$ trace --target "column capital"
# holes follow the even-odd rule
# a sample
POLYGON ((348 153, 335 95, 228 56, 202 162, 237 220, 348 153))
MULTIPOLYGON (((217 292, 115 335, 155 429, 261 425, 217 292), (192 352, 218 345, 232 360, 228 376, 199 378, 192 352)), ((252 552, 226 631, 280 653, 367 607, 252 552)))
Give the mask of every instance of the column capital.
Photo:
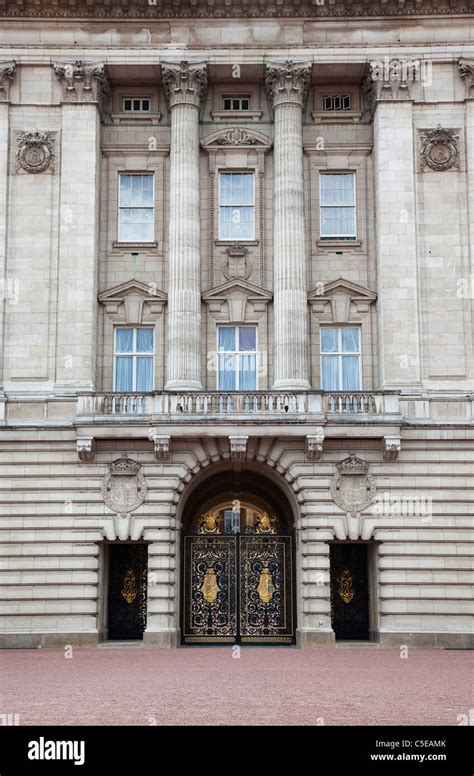
POLYGON ((179 64, 163 62, 161 67, 163 84, 167 99, 171 108, 180 104, 189 104, 199 108, 201 100, 206 94, 208 82, 207 65, 205 62, 197 63, 190 63, 182 60, 179 64))
POLYGON ((61 85, 63 94, 63 102, 69 103, 96 102, 102 117, 110 111, 111 92, 109 79, 106 73, 105 64, 100 62, 87 63, 81 60, 76 60, 72 62, 53 62, 52 64, 55 75, 61 85))
POLYGON ((362 83, 362 93, 365 112, 369 117, 373 117, 377 103, 381 101, 404 100, 411 100, 412 83, 421 76, 417 75, 416 62, 386 57, 380 60, 373 60, 367 63, 362 83))
POLYGON ((0 101, 9 101, 9 90, 16 73, 16 62, 13 60, 0 62, 0 101))
POLYGON ((271 102, 273 108, 289 103, 304 106, 309 87, 311 71, 311 63, 297 63, 292 60, 288 60, 284 63, 271 63, 267 64, 265 80, 265 87, 267 95, 271 102))

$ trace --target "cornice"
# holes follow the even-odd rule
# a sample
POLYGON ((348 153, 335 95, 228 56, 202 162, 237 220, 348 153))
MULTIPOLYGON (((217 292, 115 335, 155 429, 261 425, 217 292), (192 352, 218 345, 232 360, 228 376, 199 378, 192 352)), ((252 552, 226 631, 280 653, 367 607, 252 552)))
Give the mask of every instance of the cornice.
POLYGON ((97 0, 93 3, 87 0, 8 0, 0 0, 0 18, 61 18, 73 20, 77 18, 98 19, 148 19, 152 20, 192 18, 214 19, 243 18, 327 18, 421 17, 471 14, 474 10, 474 0, 340 0, 336 3, 317 4, 312 0, 239 0, 233 0, 231 4, 226 0, 182 0, 178 3, 172 0, 131 0, 127 3, 122 0, 97 0))

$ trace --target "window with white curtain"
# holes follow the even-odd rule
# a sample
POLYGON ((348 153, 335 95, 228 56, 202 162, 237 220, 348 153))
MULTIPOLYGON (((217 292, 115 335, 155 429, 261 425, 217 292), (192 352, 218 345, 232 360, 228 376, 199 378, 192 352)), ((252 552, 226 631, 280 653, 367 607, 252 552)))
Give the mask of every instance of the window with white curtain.
POLYGON ((354 239, 356 235, 355 173, 320 173, 320 233, 321 239, 354 239))
POLYGON ((139 327, 116 327, 115 332, 114 375, 114 390, 118 392, 148 392, 154 390, 154 330, 149 327, 145 328, 139 327))
POLYGON ((236 327, 220 326, 217 334, 218 344, 218 373, 217 386, 218 390, 257 390, 257 353, 256 342, 257 336, 256 327, 246 326, 236 327))
POLYGON ((361 366, 360 327, 321 327, 320 331, 321 371, 321 385, 323 391, 356 391, 361 390, 361 366))
POLYGON ((119 174, 119 223, 118 238, 120 242, 129 242, 136 243, 153 242, 154 238, 154 183, 152 174, 119 174))
POLYGON ((220 172, 219 177, 219 239, 226 240, 253 240, 255 235, 255 190, 253 173, 234 173, 220 172))

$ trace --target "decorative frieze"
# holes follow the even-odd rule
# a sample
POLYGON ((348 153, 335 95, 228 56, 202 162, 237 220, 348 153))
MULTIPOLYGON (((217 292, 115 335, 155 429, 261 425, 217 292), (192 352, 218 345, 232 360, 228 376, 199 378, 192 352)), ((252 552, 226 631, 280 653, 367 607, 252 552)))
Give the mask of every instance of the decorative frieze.
POLYGON ((247 452, 248 436, 229 436, 230 455, 232 460, 245 460, 247 452))
POLYGON ((5 62, 0 62, 0 101, 9 101, 9 96, 10 86, 16 74, 16 63, 13 59, 5 62))
POLYGON ((323 450, 324 436, 324 431, 323 427, 319 427, 315 434, 309 435, 306 436, 305 452, 307 460, 317 461, 321 459, 323 450))
POLYGON ((369 472, 369 464, 355 455, 352 451, 349 456, 336 465, 337 470, 330 483, 330 493, 335 503, 347 514, 354 517, 369 506, 375 498, 376 488, 375 480, 369 472))
POLYGON ((55 132, 45 132, 38 130, 28 130, 20 133, 17 138, 16 167, 17 171, 23 171, 29 173, 39 173, 47 171, 54 172, 54 140, 55 132))
POLYGON ((94 460, 95 452, 95 441, 93 437, 78 437, 76 440, 76 444, 78 456, 81 461, 86 462, 90 462, 94 460))
MULTIPOLYGON (((263 3, 254 0, 181 0, 178 5, 175 0, 134 0, 126 3, 113 0, 111 2, 95 6, 93 15, 94 19, 144 19, 148 20, 186 18, 218 19, 279 18, 333 18, 340 19, 346 17, 356 18, 403 17, 460 15, 472 13, 472 0, 426 0, 408 3, 403 0, 366 0, 357 4, 350 0, 340 0, 336 3, 313 0, 287 0, 275 3, 263 3)), ((36 18, 91 18, 91 0, 76 0, 72 3, 59 3, 55 0, 22 0, 20 5, 17 0, 3 0, 3 15, 9 17, 36 18)))
POLYGON ((400 436, 385 436, 382 441, 382 447, 383 457, 385 461, 393 461, 398 460, 401 447, 401 440, 400 436))
POLYGON ((208 84, 207 67, 205 63, 191 64, 186 61, 182 61, 178 64, 167 63, 162 65, 162 78, 166 96, 171 108, 179 104, 191 104, 199 108, 200 104, 206 93, 208 84))
POLYGON ((62 89, 63 102, 70 103, 97 102, 102 119, 106 119, 111 113, 111 93, 110 82, 106 73, 105 64, 100 62, 88 63, 81 60, 76 60, 72 62, 53 62, 53 69, 62 89))
POLYGON ((440 124, 434 129, 419 129, 421 142, 420 157, 420 161, 421 171, 428 167, 435 171, 445 171, 454 168, 459 169, 459 132, 455 129, 444 129, 440 124))

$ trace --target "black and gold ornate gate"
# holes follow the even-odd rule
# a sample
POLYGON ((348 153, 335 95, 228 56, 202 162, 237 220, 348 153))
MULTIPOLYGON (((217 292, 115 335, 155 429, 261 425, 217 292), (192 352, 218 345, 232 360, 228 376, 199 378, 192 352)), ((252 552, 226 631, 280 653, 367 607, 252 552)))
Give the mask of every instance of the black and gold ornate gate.
POLYGON ((147 571, 148 546, 144 544, 125 544, 109 544, 108 549, 109 573, 108 606, 108 638, 113 640, 120 639, 124 640, 141 639, 146 626, 147 571))
POLYGON ((246 527, 243 534, 233 532, 232 527, 221 526, 218 512, 208 512, 203 517, 195 533, 184 537, 183 558, 183 642, 187 644, 198 643, 253 643, 292 644, 294 635, 293 610, 293 559, 292 536, 276 532, 275 519, 263 512, 255 525, 246 527))
POLYGON ((331 544, 330 551, 331 609, 332 625, 336 639, 363 640, 369 640, 369 600, 368 577, 368 548, 366 544, 354 543, 340 544, 331 544))

